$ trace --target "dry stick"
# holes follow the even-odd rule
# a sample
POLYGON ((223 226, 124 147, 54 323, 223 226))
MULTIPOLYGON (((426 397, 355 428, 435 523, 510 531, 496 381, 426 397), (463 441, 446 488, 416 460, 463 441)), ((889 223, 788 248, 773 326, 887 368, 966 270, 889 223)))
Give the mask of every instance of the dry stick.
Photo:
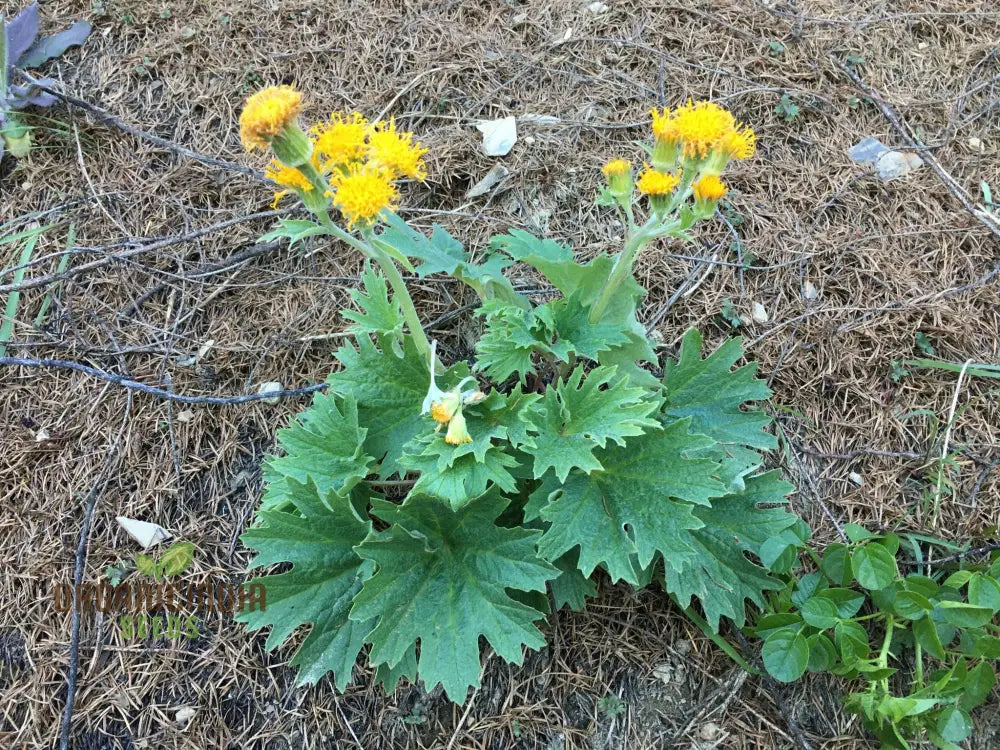
POLYGON ((926 566, 937 565, 959 561, 967 557, 983 555, 1000 549, 1000 542, 997 542, 977 548, 939 559, 919 561, 915 560, 899 560, 900 564, 908 566, 926 566))
MULTIPOLYGON (((0 285, 0 293, 6 293, 45 286, 54 282, 70 278, 80 274, 107 266, 117 261, 125 260, 136 255, 157 251, 164 248, 193 241, 212 233, 235 225, 258 219, 273 217, 284 212, 280 210, 269 210, 230 219, 180 235, 165 237, 153 242, 116 253, 109 254, 102 258, 70 268, 62 272, 47 274, 30 279, 19 284, 0 285)), ((2 276, 15 269, 4 269, 0 274, 2 276)))
POLYGON ((246 175, 258 181, 272 183, 262 173, 249 167, 204 155, 152 134, 129 125, 119 118, 88 102, 45 85, 24 71, 15 69, 22 79, 33 86, 60 99, 66 103, 84 110, 102 122, 112 126, 128 134, 202 163, 246 175))
POLYGON ((934 517, 931 525, 936 527, 940 508, 944 476, 943 466, 946 460, 952 432, 959 394, 968 368, 973 360, 967 359, 963 365, 959 374, 949 412, 947 426, 943 442, 941 457, 941 466, 938 473, 938 480, 935 495, 934 517))
POLYGON ((320 383, 299 388, 229 397, 191 396, 176 394, 169 390, 147 385, 122 376, 75 362, 65 360, 20 358, 14 357, 0 357, 0 366, 50 367, 67 369, 87 374, 109 383, 145 393, 173 402, 188 404, 215 405, 223 406, 241 404, 275 398, 295 397, 310 394, 327 388, 327 383, 320 383))
MULTIPOLYGON (((101 473, 89 493, 85 507, 83 522, 75 555, 74 572, 74 588, 81 587, 93 514, 98 500, 117 458, 122 436, 125 430, 132 405, 132 394, 129 393, 124 417, 118 433, 110 448, 101 473)), ((67 692, 60 732, 60 750, 69 750, 69 736, 76 690, 78 667, 80 632, 80 611, 76 596, 74 596, 72 604, 71 633, 67 679, 67 692)))

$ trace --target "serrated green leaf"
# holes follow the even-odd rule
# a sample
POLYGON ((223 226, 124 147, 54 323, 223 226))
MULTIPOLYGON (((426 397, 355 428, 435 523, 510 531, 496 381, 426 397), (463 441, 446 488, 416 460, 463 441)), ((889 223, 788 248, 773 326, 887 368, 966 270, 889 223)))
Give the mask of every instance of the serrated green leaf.
MULTIPOLYGON (((622 447, 626 437, 634 437, 650 431, 660 431, 660 423, 650 416, 659 409, 661 402, 643 389, 630 387, 623 379, 614 384, 616 369, 599 367, 591 371, 584 380, 584 369, 581 365, 565 380, 548 389, 542 398, 533 408, 534 433, 528 443, 534 458, 534 477, 540 479, 550 468, 563 483, 573 467, 588 472, 604 468, 594 453, 598 448, 605 448, 610 440, 622 447)), ((705 441, 691 441, 685 448, 693 450, 705 445, 705 441)))
POLYGON ((596 586, 591 579, 580 572, 578 565, 578 555, 576 551, 572 551, 554 561, 554 565, 560 570, 560 575, 548 583, 557 609, 568 604, 573 611, 580 612, 585 608, 587 597, 596 596, 597 590, 596 586))
POLYGON ((582 305, 580 301, 580 293, 576 292, 572 297, 554 300, 539 308, 539 314, 544 310, 550 315, 556 339, 566 353, 596 361, 601 353, 611 351, 613 347, 624 345, 629 341, 627 328, 620 323, 608 322, 591 323, 588 319, 590 308, 582 305))
POLYGON ((802 676, 806 670, 809 660, 810 649, 806 639, 801 633, 785 630, 772 634, 764 643, 761 654, 762 661, 769 674, 777 680, 783 682, 791 682, 802 676))
POLYGON ((423 261, 415 270, 421 278, 438 273, 448 274, 472 287, 483 300, 498 298, 526 309, 530 306, 526 299, 516 292, 502 272, 511 262, 497 254, 488 258, 484 264, 473 264, 461 243, 438 225, 433 226, 430 238, 411 228, 397 215, 387 212, 384 216, 388 228, 377 238, 403 255, 423 261))
POLYGON ((517 482, 511 472, 518 464, 517 460, 498 447, 489 448, 481 458, 471 453, 466 453, 456 458, 452 455, 457 448, 446 443, 439 434, 422 441, 411 443, 411 447, 424 447, 421 453, 404 453, 400 460, 400 465, 409 470, 419 472, 420 476, 410 492, 422 493, 448 502, 452 509, 456 510, 483 494, 492 482, 505 492, 515 492, 517 482))
POLYGON ((364 451, 366 429, 359 426, 359 408, 353 396, 339 397, 333 394, 317 393, 310 407, 298 415, 291 425, 278 431, 277 441, 284 454, 268 460, 266 477, 269 481, 269 488, 263 505, 268 510, 286 499, 284 493, 287 487, 281 480, 288 477, 302 484, 312 480, 322 495, 332 492, 346 494, 371 471, 374 459, 364 451))
POLYGON ((168 576, 173 576, 178 575, 188 568, 193 559, 194 551, 194 546, 192 542, 175 542, 165 551, 160 560, 159 565, 163 575, 168 576))
POLYGON ((677 596, 682 606, 686 606, 692 597, 698 597, 710 625, 717 630, 720 616, 728 617, 741 627, 745 621, 745 600, 749 599, 760 608, 765 606, 764 591, 781 589, 781 584, 767 570, 747 557, 747 553, 758 555, 760 546, 770 537, 793 525, 798 517, 781 507, 767 507, 785 503, 792 486, 780 479, 780 472, 774 471, 746 479, 745 491, 713 499, 710 507, 694 506, 694 516, 705 525, 689 533, 696 553, 676 571, 666 566, 666 589, 677 596))
POLYGON ((534 372, 534 357, 538 354, 554 354, 550 344, 553 334, 550 328, 531 311, 525 311, 514 305, 497 300, 489 300, 476 313, 486 317, 485 330, 476 345, 477 355, 477 366, 496 382, 501 382, 515 374, 522 381, 527 374, 534 372))
POLYGON ((677 362, 669 360, 665 363, 663 383, 666 402, 663 412, 674 418, 692 417, 692 430, 711 436, 719 441, 763 449, 773 449, 777 447, 776 437, 762 431, 772 420, 764 412, 744 411, 740 407, 746 402, 766 399, 772 394, 764 382, 756 378, 757 364, 753 363, 736 369, 730 369, 743 355, 740 338, 731 339, 724 343, 705 359, 701 358, 702 339, 698 330, 692 329, 684 334, 677 362))
POLYGON ((547 581, 559 574, 556 568, 538 559, 534 548, 539 533, 521 528, 500 528, 493 523, 508 501, 492 491, 454 512, 445 509, 437 499, 411 494, 402 506, 380 501, 373 502, 373 513, 392 526, 385 534, 370 537, 356 549, 361 556, 375 563, 378 568, 357 596, 350 616, 360 622, 377 622, 369 637, 372 647, 369 660, 377 664, 397 665, 420 640, 418 675, 429 689, 440 683, 452 701, 464 702, 468 687, 479 685, 480 663, 479 637, 483 635, 496 652, 507 661, 521 663, 523 646, 539 649, 545 642, 534 623, 542 613, 512 598, 505 590, 544 591, 547 581))
POLYGON ((724 487, 710 475, 718 464, 704 459, 685 459, 685 451, 702 447, 709 438, 688 434, 686 421, 680 421, 662 430, 629 439, 623 446, 614 445, 597 451, 596 456, 602 468, 587 475, 575 469, 561 486, 552 475, 535 493, 525 512, 528 519, 538 515, 550 524, 539 544, 539 553, 552 561, 578 545, 580 571, 588 577, 597 566, 603 564, 613 580, 623 579, 637 585, 639 572, 635 567, 647 568, 656 552, 661 552, 670 567, 681 566, 694 551, 688 531, 703 525, 692 513, 692 503, 708 504, 710 498, 724 494, 724 487))
MULTIPOLYGON (((379 349, 367 336, 357 339, 357 347, 346 345, 337 351, 336 356, 343 366, 343 370, 333 373, 328 380, 332 391, 343 396, 352 396, 357 402, 358 416, 367 431, 364 442, 364 450, 380 462, 379 477, 386 479, 402 470, 399 459, 407 443, 428 431, 428 420, 420 412, 430 384, 429 366, 410 336, 404 336, 402 346, 402 357, 391 349, 379 349)), ((459 363, 438 377, 438 385, 443 390, 453 387, 469 372, 465 363, 459 363)))
POLYGON ((319 224, 310 220, 279 218, 277 226, 271 231, 261 236, 257 242, 265 243, 284 238, 288 239, 290 248, 309 237, 328 234, 326 228, 319 224))
POLYGON ((273 626, 265 645, 272 651, 302 625, 312 624, 311 631, 289 664, 300 667, 297 684, 314 683, 328 672, 333 672, 338 687, 343 690, 349 682, 353 666, 373 623, 349 620, 348 615, 354 596, 360 591, 362 582, 371 572, 371 564, 363 560, 353 549, 369 535, 371 523, 360 518, 349 500, 331 491, 321 496, 314 483, 301 484, 288 479, 292 501, 299 512, 261 511, 257 517, 258 525, 247 530, 241 537, 243 543, 259 552, 249 567, 254 568, 283 563, 293 563, 289 572, 252 579, 247 585, 263 584, 266 592, 266 608, 243 611, 235 617, 251 631, 273 626))
MULTIPOLYGON (((405 321, 398 300, 390 299, 386 282, 367 262, 361 278, 365 292, 352 288, 347 292, 361 311, 342 310, 341 315, 354 324, 348 328, 356 336, 365 336, 373 334, 380 338, 389 337, 398 343, 402 338, 405 321)), ((403 353, 397 349, 397 354, 403 353)))

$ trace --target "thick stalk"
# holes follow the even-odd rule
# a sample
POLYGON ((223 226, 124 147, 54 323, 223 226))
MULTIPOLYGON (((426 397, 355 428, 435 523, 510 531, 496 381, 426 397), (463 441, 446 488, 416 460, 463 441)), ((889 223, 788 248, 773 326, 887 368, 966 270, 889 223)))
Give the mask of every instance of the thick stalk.
POLYGON ((615 261, 605 286, 597 300, 593 305, 588 319, 591 324, 597 324, 617 290, 632 271, 635 259, 638 253, 650 240, 663 233, 663 226, 650 229, 651 220, 639 227, 627 239, 624 247, 615 261))
POLYGON ((393 290, 395 298, 399 301, 404 318, 420 353, 429 362, 431 357, 430 343, 425 333, 406 285, 393 260, 382 251, 365 241, 359 240, 333 222, 325 210, 318 213, 319 218, 329 233, 361 252, 379 266, 393 290))

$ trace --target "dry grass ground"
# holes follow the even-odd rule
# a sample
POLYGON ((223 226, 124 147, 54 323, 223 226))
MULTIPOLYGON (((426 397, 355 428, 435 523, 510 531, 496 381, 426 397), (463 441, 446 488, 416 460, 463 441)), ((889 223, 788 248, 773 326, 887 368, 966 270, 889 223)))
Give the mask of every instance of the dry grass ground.
MULTIPOLYGON (((515 225, 571 242, 583 256, 614 249, 621 229, 592 204, 603 159, 637 149, 651 104, 708 96, 723 103, 758 130, 760 154, 732 177, 730 226, 703 224, 696 247, 666 246, 645 254, 640 270, 666 354, 692 324, 717 343, 728 333, 719 313, 726 298, 744 315, 761 302, 770 322, 743 325, 749 357, 760 360, 788 450, 771 460, 785 467, 801 489, 793 498, 823 543, 837 534, 831 519, 930 532, 963 542, 988 538, 1000 520, 1000 472, 985 471, 1000 455, 998 399, 988 380, 964 379, 951 444, 964 447, 936 522, 920 505, 935 480, 927 453, 941 450, 928 418, 903 416, 923 409, 945 422, 956 391, 956 374, 924 370, 894 382, 890 362, 915 356, 918 332, 947 360, 1000 360, 1000 278, 954 293, 988 273, 1000 260, 1000 244, 928 167, 888 184, 849 161, 845 149, 867 134, 901 147, 900 135, 839 67, 852 54, 861 77, 890 101, 962 189, 975 196, 981 179, 1000 189, 1000 12, 987 1, 644 3, 610 0, 602 13, 582 1, 266 2, 111 0, 98 3, 53 0, 42 11, 53 28, 81 15, 96 24, 92 40, 51 71, 71 91, 139 127, 204 154, 261 167, 240 152, 235 121, 244 95, 265 83, 294 83, 309 95, 314 116, 338 107, 393 115, 431 148, 428 183, 406 189, 403 212, 420 226, 439 221, 475 249, 515 225), (511 174, 491 195, 467 201, 463 194, 499 161, 482 155, 473 120, 508 115, 554 115, 554 124, 522 123, 519 144, 502 161, 511 174), (717 259, 695 292, 662 309, 695 265, 670 253, 717 259), (789 123, 774 111, 784 93, 801 109, 789 123), (740 257, 764 269, 739 271, 740 257)), ((261 638, 219 617, 207 618, 196 641, 123 641, 106 622, 83 621, 72 739, 75 748, 727 748, 870 747, 856 721, 838 711, 838 684, 811 680, 784 692, 753 677, 746 679, 656 591, 637 595, 606 585, 588 614, 556 613, 546 624, 550 646, 518 668, 491 658, 468 710, 408 685, 386 696, 361 669, 343 696, 328 682, 295 690, 289 647, 266 655, 261 638), (611 694, 627 708, 613 718, 596 705, 611 694), (197 710, 184 726, 174 721, 181 706, 197 710)), ((224 407, 174 405, 72 372, 9 367, 0 370, 0 503, 0 747, 43 748, 55 743, 66 694, 70 619, 51 607, 52 584, 70 580, 87 497, 97 487, 85 580, 136 551, 114 520, 117 514, 156 521, 198 547, 191 577, 239 574, 249 558, 237 537, 250 521, 260 493, 259 465, 276 431, 306 400, 224 407)), ((322 381, 345 323, 338 315, 361 264, 344 246, 322 245, 305 254, 281 248, 235 264, 218 263, 250 246, 272 221, 264 218, 122 260, 64 282, 42 330, 31 327, 45 290, 25 292, 9 355, 74 360, 190 395, 240 395, 271 379, 292 387, 322 381), (212 351, 194 366, 183 363, 210 339, 212 351)), ((70 267, 140 244, 267 209, 269 190, 247 176, 201 164, 104 126, 77 109, 56 108, 42 121, 30 159, 0 165, 1 221, 47 211, 38 221, 59 223, 44 235, 35 256, 60 250, 70 221, 83 248, 70 267)), ((425 320, 433 321, 471 301, 455 284, 414 282, 425 320)), ((455 353, 467 350, 467 317, 436 324, 434 334, 455 353)), ((979 712, 978 747, 996 747, 996 701, 979 712)))

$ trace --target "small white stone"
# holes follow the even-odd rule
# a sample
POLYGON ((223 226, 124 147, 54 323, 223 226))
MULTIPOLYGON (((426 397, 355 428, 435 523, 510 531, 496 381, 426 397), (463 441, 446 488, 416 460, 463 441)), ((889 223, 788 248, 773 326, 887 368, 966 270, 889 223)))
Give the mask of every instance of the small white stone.
POLYGON ((175 721, 180 727, 185 727, 198 712, 195 708, 189 706, 185 706, 178 709, 175 714, 175 721))
POLYGON ((856 472, 849 472, 848 478, 851 482, 858 486, 863 486, 863 479, 861 475, 856 472))
POLYGON ((808 300, 813 300, 818 299, 819 293, 813 283, 809 281, 805 281, 803 291, 804 297, 808 300))
POLYGON ((36 443, 44 442, 50 439, 50 434, 44 427, 39 429, 36 433, 34 438, 36 443))
POLYGON ((605 3, 601 2, 592 2, 587 6, 587 10, 593 13, 597 14, 606 12, 609 8, 605 3))
POLYGON ((177 414, 177 421, 183 423, 191 422, 195 416, 194 412, 190 410, 183 410, 177 414))
POLYGON ((919 42, 917 46, 918 50, 924 50, 928 48, 929 47, 929 43, 925 42, 919 42))
POLYGON ((755 322, 763 324, 769 322, 769 317, 767 311, 761 303, 755 302, 752 309, 752 318, 755 322))
MULTIPOLYGON (((260 385, 258 389, 258 394, 264 394, 276 392, 283 390, 283 387, 281 383, 276 381, 268 381, 260 385)), ((265 403, 274 405, 279 403, 280 398, 276 397, 260 399, 265 403)))
POLYGON ((973 151, 979 153, 983 153, 985 149, 984 145, 981 139, 977 137, 970 137, 967 142, 968 147, 973 151))
POLYGON ((504 156, 510 152, 517 140, 516 118, 512 116, 498 119, 478 121, 476 127, 483 135, 483 149, 487 156, 504 156))

